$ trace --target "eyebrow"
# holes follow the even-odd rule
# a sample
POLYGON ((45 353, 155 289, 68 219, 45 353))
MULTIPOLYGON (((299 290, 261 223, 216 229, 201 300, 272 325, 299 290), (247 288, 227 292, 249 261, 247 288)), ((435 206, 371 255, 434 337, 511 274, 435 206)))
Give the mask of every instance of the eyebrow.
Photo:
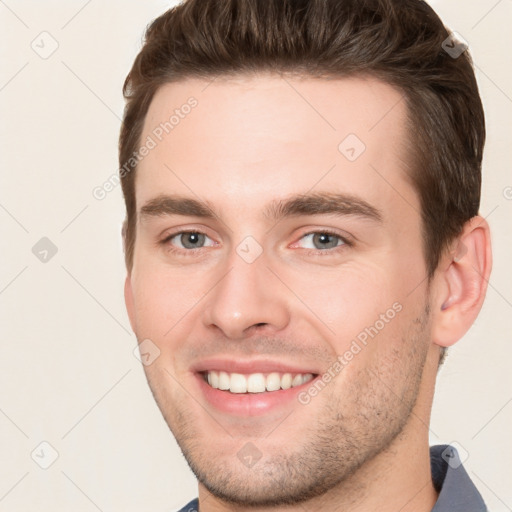
MULTIPOLYGON (((313 193, 311 194, 298 194, 284 200, 274 200, 267 204, 263 211, 263 215, 270 220, 275 221, 294 216, 321 215, 354 216, 372 220, 380 223, 384 219, 381 211, 364 200, 352 195, 336 193, 313 193)), ((140 218, 145 218, 169 215, 193 216, 208 219, 213 219, 219 217, 214 213, 214 209, 210 203, 183 196, 173 195, 160 195, 146 202, 140 209, 140 218)))

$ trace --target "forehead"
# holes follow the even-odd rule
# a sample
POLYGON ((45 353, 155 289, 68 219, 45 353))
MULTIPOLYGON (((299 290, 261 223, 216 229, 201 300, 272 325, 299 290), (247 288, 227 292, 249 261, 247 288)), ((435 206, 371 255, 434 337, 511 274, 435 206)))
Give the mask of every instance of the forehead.
POLYGON ((406 105, 401 93, 391 86, 375 79, 362 77, 336 79, 296 78, 266 74, 232 78, 221 77, 211 81, 192 79, 165 85, 158 90, 148 110, 140 143, 152 147, 138 165, 136 179, 137 207, 160 193, 176 193, 203 198, 214 204, 261 208, 262 200, 311 191, 333 191, 364 196, 380 204, 405 198, 405 202, 416 203, 417 199, 406 178, 406 105))

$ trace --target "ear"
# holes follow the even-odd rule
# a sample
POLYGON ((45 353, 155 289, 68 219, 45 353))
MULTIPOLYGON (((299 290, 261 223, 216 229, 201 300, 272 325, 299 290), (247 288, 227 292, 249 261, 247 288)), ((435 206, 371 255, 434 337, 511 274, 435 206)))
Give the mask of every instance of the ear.
POLYGON ((437 345, 443 347, 451 346, 461 338, 472 325, 481 309, 484 300, 492 265, 492 256, 489 225, 486 220, 479 216, 475 216, 465 224, 462 233, 455 242, 451 251, 443 256, 435 280, 435 291, 432 304, 433 318, 433 342, 437 345))
POLYGON ((128 273, 125 280, 124 291, 124 295, 127 312, 132 330, 136 334, 135 307, 133 298, 133 294, 131 280, 131 273, 128 273))
MULTIPOLYGON (((136 334, 135 324, 135 309, 131 281, 131 271, 129 271, 125 279, 124 292, 125 303, 130 323, 132 329, 136 334)), ((126 253, 126 242, 127 222, 126 218, 123 223, 121 232, 123 247, 123 252, 126 253)))

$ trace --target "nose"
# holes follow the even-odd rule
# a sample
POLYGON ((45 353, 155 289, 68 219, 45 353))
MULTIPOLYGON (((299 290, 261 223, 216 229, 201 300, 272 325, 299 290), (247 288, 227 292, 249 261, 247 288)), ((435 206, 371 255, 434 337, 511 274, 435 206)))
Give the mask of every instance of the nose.
POLYGON ((238 339, 246 337, 256 330, 263 330, 267 333, 281 330, 287 326, 290 320, 289 297, 274 273, 268 268, 266 259, 262 256, 251 263, 247 263, 235 253, 230 260, 226 271, 207 296, 203 312, 203 323, 208 329, 220 329, 225 337, 232 339, 238 339))

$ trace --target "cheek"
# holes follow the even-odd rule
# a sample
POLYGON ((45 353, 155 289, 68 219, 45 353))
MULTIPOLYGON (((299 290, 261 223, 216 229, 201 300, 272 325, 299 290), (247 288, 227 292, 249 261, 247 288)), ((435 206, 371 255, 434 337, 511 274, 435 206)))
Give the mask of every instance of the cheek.
POLYGON ((156 341, 160 340, 181 328, 182 330, 187 324, 187 320, 205 292, 197 275, 187 270, 178 271, 156 265, 145 265, 138 267, 141 271, 137 273, 132 286, 138 330, 138 337, 147 337, 156 341))
POLYGON ((297 302, 292 315, 296 320, 307 314, 308 322, 319 332, 324 334, 325 338, 335 353, 342 356, 341 364, 350 366, 353 370, 366 364, 374 356, 378 358, 397 349, 402 341, 404 327, 415 319, 411 317, 417 308, 414 302, 419 298, 414 294, 410 294, 411 284, 419 273, 412 267, 408 269, 391 258, 380 258, 378 263, 368 261, 354 262, 329 271, 305 272, 293 274, 289 272, 286 278, 287 282, 294 282, 293 290, 304 304, 297 302), (351 364, 357 358, 357 364, 351 364))
POLYGON ((346 264, 336 268, 294 273, 287 270, 285 280, 289 283, 293 283, 293 290, 302 301, 303 305, 318 317, 315 323, 321 321, 329 327, 332 335, 344 338, 352 336, 371 322, 375 322, 381 313, 392 307, 393 303, 398 300, 397 277, 391 273, 390 269, 381 264, 360 261, 346 264))

